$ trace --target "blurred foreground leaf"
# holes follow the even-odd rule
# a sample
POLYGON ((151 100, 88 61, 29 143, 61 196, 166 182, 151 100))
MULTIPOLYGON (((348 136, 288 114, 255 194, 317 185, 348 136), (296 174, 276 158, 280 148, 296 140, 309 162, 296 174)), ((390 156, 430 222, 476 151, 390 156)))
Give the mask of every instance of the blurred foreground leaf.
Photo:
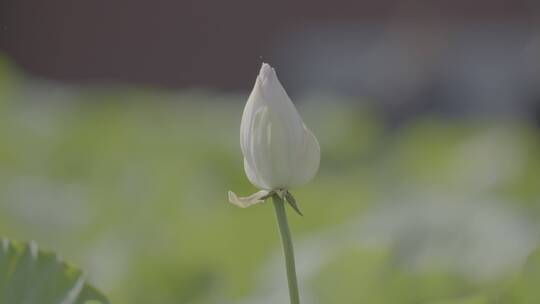
POLYGON ((19 304, 102 304, 109 303, 105 296, 87 284, 81 271, 74 267, 63 262, 57 254, 49 252, 40 251, 35 243, 31 242, 27 243, 16 242, 5 239, 0 239, 0 303, 19 304))

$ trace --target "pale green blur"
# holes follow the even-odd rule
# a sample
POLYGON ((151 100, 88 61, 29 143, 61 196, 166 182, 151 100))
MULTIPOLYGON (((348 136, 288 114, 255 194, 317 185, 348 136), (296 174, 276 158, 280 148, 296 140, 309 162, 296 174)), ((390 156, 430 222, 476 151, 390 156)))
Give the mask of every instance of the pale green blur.
MULTIPOLYGON (((7 63, 0 60, 0 235, 13 239, 37 241, 41 246, 58 252, 87 271, 93 284, 108 294, 113 303, 239 303, 286 303, 287 289, 273 210, 269 202, 242 210, 226 202, 228 189, 245 196, 257 191, 245 178, 238 137, 241 113, 247 96, 204 91, 177 92, 123 88, 76 88, 26 78, 7 63)), ((366 108, 333 101, 324 103, 304 102, 297 107, 321 143, 321 169, 311 184, 292 190, 305 216, 301 217, 288 210, 295 246, 302 303, 436 304, 535 303, 540 299, 540 255, 534 255, 539 238, 540 210, 540 130, 518 122, 445 121, 434 117, 421 117, 398 130, 386 128, 380 116, 366 108)))

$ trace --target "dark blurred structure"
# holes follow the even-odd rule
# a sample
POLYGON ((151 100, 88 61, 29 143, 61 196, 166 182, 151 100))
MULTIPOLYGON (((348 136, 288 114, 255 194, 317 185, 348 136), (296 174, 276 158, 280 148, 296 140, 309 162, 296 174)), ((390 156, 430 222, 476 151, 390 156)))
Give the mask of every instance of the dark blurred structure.
POLYGON ((0 0, 0 50, 6 53, 30 75, 76 83, 121 83, 154 85, 178 88, 187 87, 208 87, 229 90, 246 90, 250 88, 261 60, 275 64, 291 92, 322 91, 346 96, 365 97, 393 113, 397 120, 419 111, 433 111, 459 115, 479 112, 491 115, 530 115, 540 97, 540 2, 536 0, 408 1, 385 0, 379 1, 226 1, 118 0, 114 1, 24 0, 0 0))

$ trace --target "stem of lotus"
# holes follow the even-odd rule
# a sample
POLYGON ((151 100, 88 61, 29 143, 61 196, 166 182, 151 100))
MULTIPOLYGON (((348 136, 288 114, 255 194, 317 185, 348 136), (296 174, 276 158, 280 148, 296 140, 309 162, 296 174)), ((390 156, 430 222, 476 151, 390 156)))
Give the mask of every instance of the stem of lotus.
POLYGON ((276 214, 276 216, 284 253, 288 283, 290 299, 290 304, 300 304, 297 280, 295 266, 294 253, 291 235, 289 230, 284 200, 280 198, 277 194, 273 194, 273 202, 276 214))

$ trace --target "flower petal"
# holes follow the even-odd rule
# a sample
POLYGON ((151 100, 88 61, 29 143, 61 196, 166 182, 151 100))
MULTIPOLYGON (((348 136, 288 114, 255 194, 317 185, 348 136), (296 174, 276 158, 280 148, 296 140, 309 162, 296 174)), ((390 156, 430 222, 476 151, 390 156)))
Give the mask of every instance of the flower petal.
POLYGON ((244 170, 249 181, 258 188, 261 189, 267 189, 269 188, 265 181, 260 179, 259 175, 260 176, 250 164, 246 158, 244 158, 244 170))
POLYGON ((279 81, 274 69, 267 64, 263 64, 252 91, 245 106, 240 127, 240 143, 243 155, 246 174, 251 183, 261 189, 273 190, 280 189, 286 189, 293 185, 305 184, 314 176, 318 168, 320 153, 319 145, 313 135, 305 126, 295 107, 279 81))
POLYGON ((234 192, 230 191, 228 193, 229 202, 233 204, 242 208, 245 208, 255 204, 264 202, 264 198, 265 200, 270 194, 271 196, 272 191, 265 190, 261 190, 249 196, 245 197, 238 197, 234 192))
POLYGON ((300 152, 297 156, 298 158, 295 164, 292 178, 290 182, 290 186, 295 187, 303 185, 309 182, 316 174, 318 170, 320 161, 320 147, 318 142, 315 136, 308 128, 304 126, 304 131, 305 133, 300 152))

